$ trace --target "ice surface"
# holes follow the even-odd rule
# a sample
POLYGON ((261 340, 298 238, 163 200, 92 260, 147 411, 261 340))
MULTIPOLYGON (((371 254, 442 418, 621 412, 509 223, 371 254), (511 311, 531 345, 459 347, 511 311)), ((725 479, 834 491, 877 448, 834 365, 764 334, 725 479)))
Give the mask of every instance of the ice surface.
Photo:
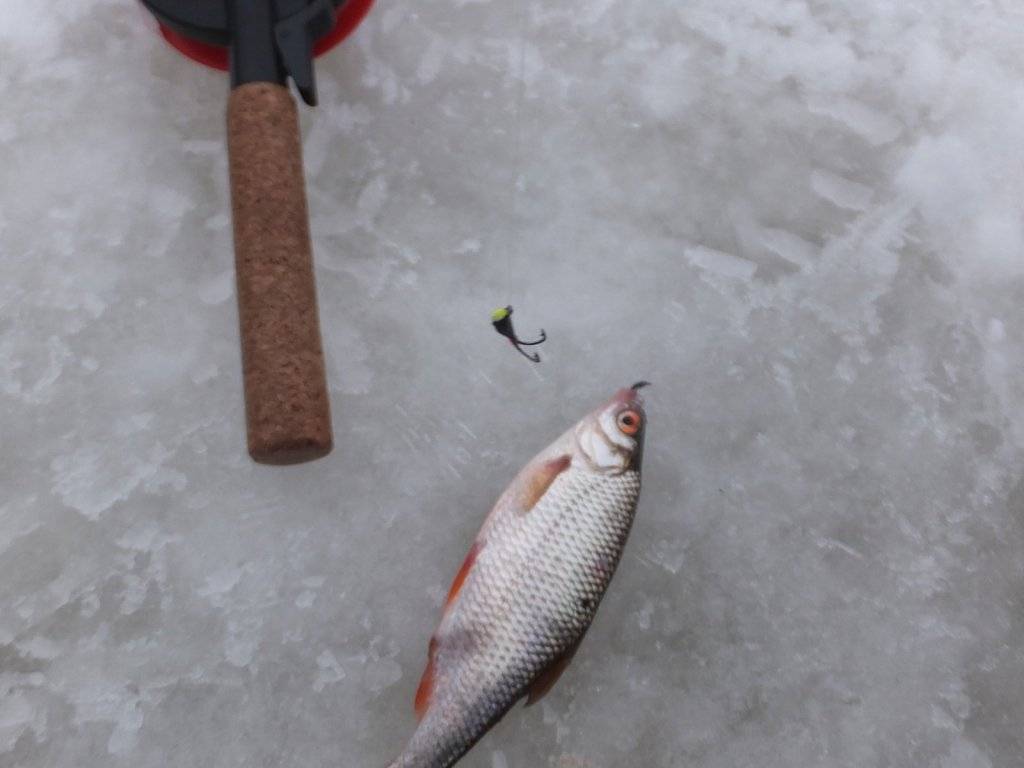
POLYGON ((132 0, 69 0, 59 3, 5 3, 0 18, 0 600, 0 767, 382 767, 413 728, 411 701, 444 590, 492 500, 531 453, 613 389, 641 378, 653 380, 644 496, 626 558, 576 663, 541 706, 512 713, 465 761, 465 766, 1014 768, 1024 761, 1024 11, 1006 0, 759 0, 381 1, 362 29, 318 65, 321 107, 301 113, 337 444, 329 459, 290 469, 255 467, 244 456, 224 137, 225 80, 168 50, 132 0), (487 313, 511 302, 524 334, 547 329, 543 364, 533 368, 493 334, 487 313))

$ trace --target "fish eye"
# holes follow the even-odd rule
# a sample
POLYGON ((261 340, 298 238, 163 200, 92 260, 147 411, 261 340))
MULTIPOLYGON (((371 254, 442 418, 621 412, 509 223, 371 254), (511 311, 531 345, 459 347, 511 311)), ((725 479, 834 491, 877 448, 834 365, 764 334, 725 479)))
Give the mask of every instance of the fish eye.
POLYGON ((636 434, 640 429, 642 422, 642 417, 636 410, 627 410, 618 414, 616 421, 618 428, 625 434, 631 436, 636 434))

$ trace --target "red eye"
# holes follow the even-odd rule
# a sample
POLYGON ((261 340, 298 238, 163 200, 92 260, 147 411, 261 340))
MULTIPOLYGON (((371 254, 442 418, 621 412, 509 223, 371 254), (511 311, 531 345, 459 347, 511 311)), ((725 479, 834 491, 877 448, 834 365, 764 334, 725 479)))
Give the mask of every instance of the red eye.
POLYGON ((617 426, 623 433, 630 436, 634 435, 639 431, 642 424, 642 417, 637 411, 631 410, 626 410, 619 414, 617 418, 617 426))

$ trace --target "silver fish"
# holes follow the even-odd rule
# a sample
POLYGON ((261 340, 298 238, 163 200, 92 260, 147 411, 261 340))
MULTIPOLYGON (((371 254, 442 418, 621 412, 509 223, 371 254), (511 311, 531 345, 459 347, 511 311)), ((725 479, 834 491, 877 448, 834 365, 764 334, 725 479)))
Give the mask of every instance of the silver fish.
POLYGON ((450 589, 438 629, 429 643, 429 660, 414 701, 419 724, 401 755, 388 768, 446 768, 454 764, 523 696, 532 705, 550 689, 573 656, 593 618, 618 563, 634 517, 641 484, 641 464, 646 418, 638 392, 646 381, 617 392, 611 400, 588 415, 528 463, 502 495, 484 523, 450 589))

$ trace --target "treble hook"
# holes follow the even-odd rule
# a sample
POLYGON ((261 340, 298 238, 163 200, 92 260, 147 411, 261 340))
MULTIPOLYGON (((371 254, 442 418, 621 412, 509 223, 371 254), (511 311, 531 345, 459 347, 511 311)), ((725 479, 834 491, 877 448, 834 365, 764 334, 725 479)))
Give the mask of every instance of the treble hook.
POLYGON ((510 343, 525 357, 535 363, 539 363, 541 359, 538 353, 529 353, 521 348, 525 346, 536 346, 546 341, 546 334, 544 330, 540 329, 540 338, 534 341, 524 341, 518 338, 514 330, 511 318, 513 307, 509 305, 502 308, 496 309, 491 315, 491 322, 497 332, 509 339, 510 343))

